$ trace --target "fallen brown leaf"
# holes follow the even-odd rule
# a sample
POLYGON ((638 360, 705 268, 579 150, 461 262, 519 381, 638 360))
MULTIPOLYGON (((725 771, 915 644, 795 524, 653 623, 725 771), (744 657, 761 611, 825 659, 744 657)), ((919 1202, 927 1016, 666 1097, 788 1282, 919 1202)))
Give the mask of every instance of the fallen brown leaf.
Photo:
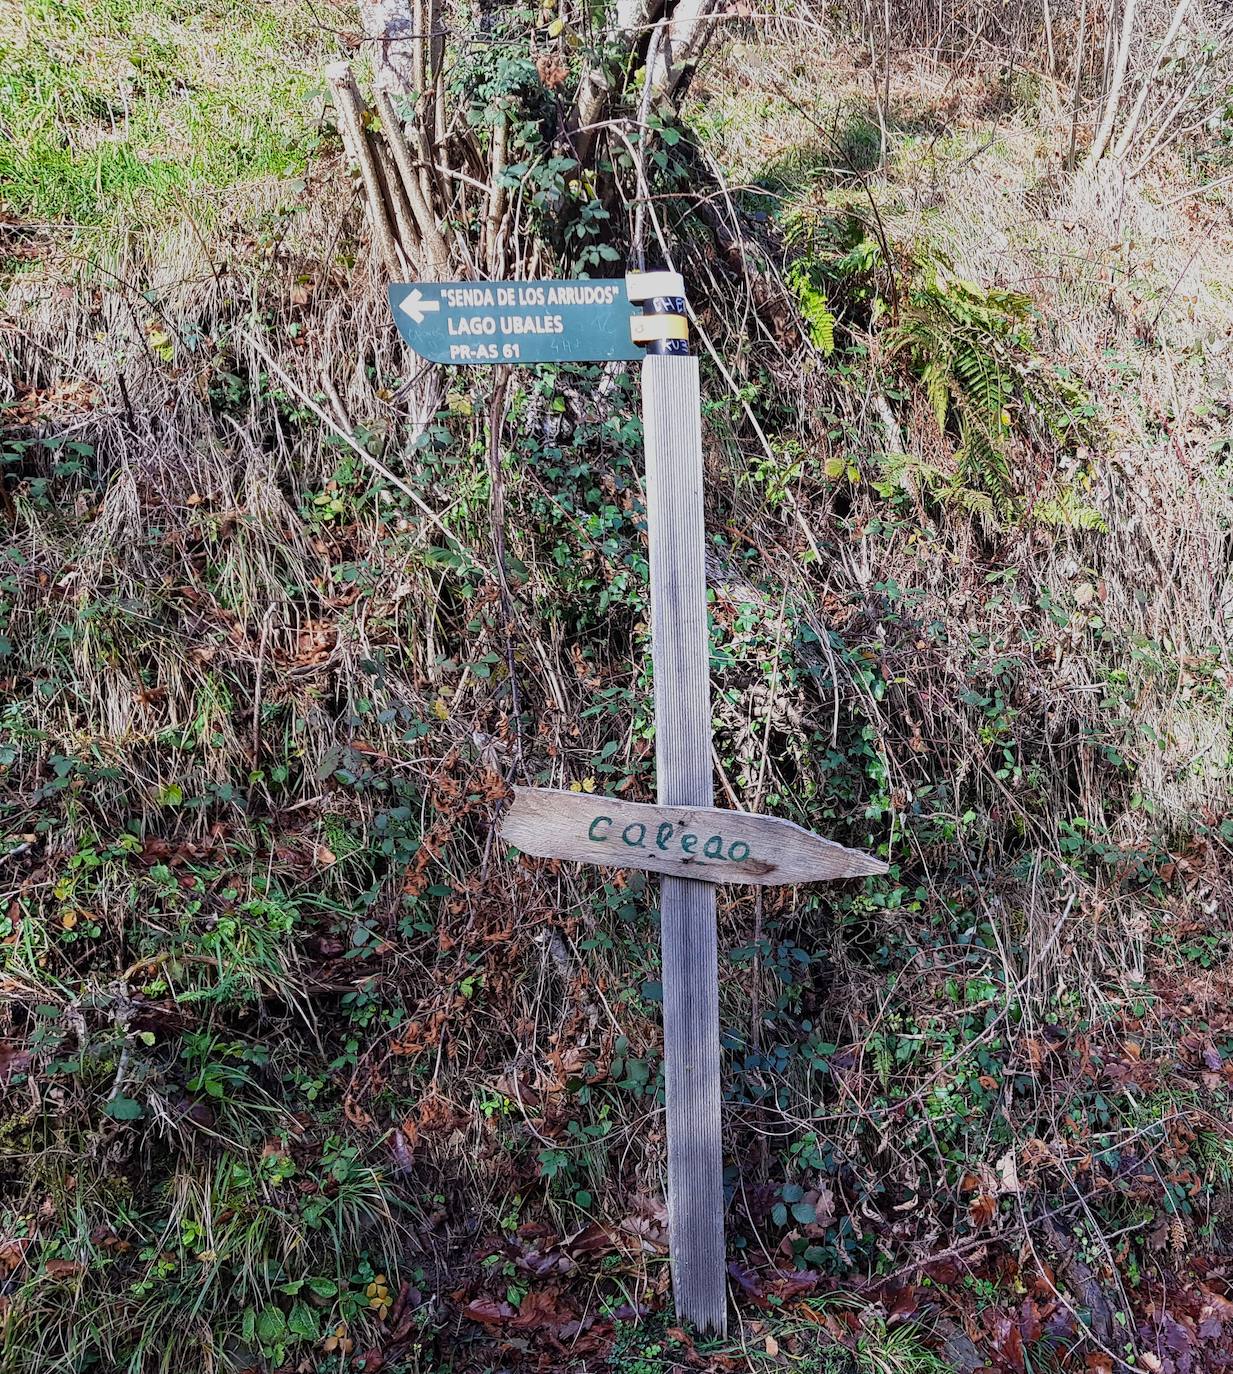
POLYGON ((48 1277, 59 1280, 67 1279, 75 1276, 84 1271, 85 1266, 79 1262, 62 1259, 54 1258, 46 1261, 44 1267, 48 1277))

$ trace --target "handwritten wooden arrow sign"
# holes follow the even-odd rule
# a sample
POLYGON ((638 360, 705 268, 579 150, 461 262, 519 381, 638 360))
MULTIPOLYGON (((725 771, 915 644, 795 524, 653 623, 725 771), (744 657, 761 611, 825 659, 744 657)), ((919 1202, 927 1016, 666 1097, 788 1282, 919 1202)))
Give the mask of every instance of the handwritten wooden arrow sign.
POLYGON ((708 807, 658 806, 570 791, 519 787, 501 826, 502 837, 525 853, 600 865, 639 869, 714 883, 793 884, 883 874, 888 866, 877 858, 827 840, 785 819, 708 807))

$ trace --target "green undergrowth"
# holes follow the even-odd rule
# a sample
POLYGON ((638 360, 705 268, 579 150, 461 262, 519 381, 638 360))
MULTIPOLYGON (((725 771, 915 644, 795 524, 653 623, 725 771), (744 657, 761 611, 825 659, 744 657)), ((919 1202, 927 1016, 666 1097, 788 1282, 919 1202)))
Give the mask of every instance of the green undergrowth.
POLYGON ((311 98, 322 89, 321 68, 328 45, 312 5, 218 4, 208 0, 179 4, 148 0, 30 0, 8 5, 0 49, 0 184, 6 210, 22 220, 98 227, 136 218, 146 223, 189 214, 208 223, 218 202, 234 187, 255 179, 292 176, 303 168, 311 146, 311 98))
MULTIPOLYGON (((305 623, 329 623, 326 646, 280 647, 258 697, 255 618, 221 593, 230 545, 194 505, 193 579, 212 609, 191 611, 202 673, 173 683, 162 644, 185 622, 183 547, 154 528, 133 556, 142 585, 119 562, 84 604, 43 603, 5 660, 31 692, 5 718, 10 844, 28 876, 4 918, 14 1082, 37 1092, 5 1125, 10 1161, 90 1158, 89 1169, 13 1168, 3 1224, 21 1256, 6 1347, 12 1368, 172 1368, 200 1349, 268 1360, 388 1340, 390 1294, 451 1291, 461 1311, 548 1336, 584 1319, 578 1295, 536 1279, 536 1254, 599 1223, 663 1232, 637 1181, 643 1132, 663 1099, 654 891, 640 875, 559 877, 494 847, 486 826, 520 736, 526 780, 644 798, 653 793, 643 506, 632 379, 622 378, 601 415, 554 421, 599 375, 545 372, 519 381, 504 468, 516 634, 511 678, 502 608, 484 569, 490 488, 477 437, 485 398, 450 400, 408 466, 422 499, 450 510, 448 539, 419 525, 413 502, 342 456, 324 486, 287 491, 305 536, 327 551, 327 580, 287 588, 305 623), (82 676, 82 642, 133 676, 124 691, 144 693, 144 739, 74 742, 63 722, 86 720, 99 685, 82 676), (431 594, 432 646, 404 617, 431 594), (534 643, 557 645, 555 685, 541 674, 534 643), (305 733, 313 709, 330 729, 305 733)), ((1220 1243, 1213 1203, 1233 1165, 1221 1128, 1233 1027, 1214 1005, 1189 1022, 1194 1081, 1175 1080, 1170 1018, 1230 954, 1220 916, 1178 918, 1177 897, 1231 833, 1153 826, 1144 840, 1117 840, 1086 813, 1082 792, 1059 790, 1050 717, 1033 684, 1062 632, 1105 636, 1082 595, 1055 602, 1008 565, 984 573, 965 620, 902 569, 820 609, 735 517, 769 487, 765 469, 711 495, 712 655, 718 761, 736 797, 888 858, 890 875, 837 889, 723 895, 724 1043, 732 1259, 749 1293, 771 1302, 780 1268, 808 1287, 882 1281, 919 1225, 993 1246, 1027 1208, 1059 1208, 1091 1241, 1116 1231, 1124 1266, 1145 1273, 1179 1228, 1198 1245, 1220 1243), (1134 985, 1043 970, 1027 893, 1036 888, 1064 923, 1077 903, 1090 942, 1123 948, 1127 929, 1101 916, 1103 905, 1133 906, 1156 948, 1134 985), (935 677, 953 696, 931 722, 914 702, 917 684, 935 677)), ((20 520, 44 539, 72 538, 72 493, 107 478, 86 443, 73 462, 39 444, 21 450, 20 520)), ((1135 714, 1111 679, 1081 730, 1106 804, 1136 788, 1135 714)), ((898 495, 870 489, 869 504, 837 520, 831 539, 910 544, 921 568, 947 556, 948 532, 923 530, 898 495)), ((587 1328, 596 1342, 630 1307, 622 1249, 605 1243, 580 1263, 601 1294, 587 1328)), ((883 1348, 930 1341, 860 1321, 830 1339, 836 1368, 876 1368, 883 1348)), ((9 552, 6 608, 24 618, 31 567, 9 552)), ((425 1307, 413 1325, 424 1350, 442 1352, 449 1321, 425 1307)), ((711 381, 708 426, 720 436, 742 421, 711 381)), ((833 487, 820 464, 795 481, 833 487)))

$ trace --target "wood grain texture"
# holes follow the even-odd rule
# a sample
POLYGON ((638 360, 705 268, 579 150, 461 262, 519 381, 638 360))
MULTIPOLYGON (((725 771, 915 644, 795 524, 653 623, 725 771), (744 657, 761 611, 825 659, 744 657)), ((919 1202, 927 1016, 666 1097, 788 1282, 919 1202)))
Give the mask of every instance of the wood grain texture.
POLYGON ((875 857, 834 843, 783 819, 715 808, 655 806, 580 792, 517 787, 514 803, 501 822, 502 837, 525 853, 606 866, 638 869, 714 883, 796 884, 886 873, 887 865, 875 857))
POLYGON ((382 252, 389 277, 395 279, 402 275, 404 268, 387 208, 379 165, 363 121, 365 106, 349 64, 344 61, 329 64, 325 72, 333 95, 339 130, 349 157, 359 165, 365 190, 365 201, 373 231, 374 240, 382 252))
MULTIPOLYGON (((647 356, 642 367, 650 566, 658 802, 666 806, 710 807, 713 801, 702 449, 698 360, 691 356, 647 356)), ((726 1302, 716 910, 713 884, 665 875, 661 892, 661 930, 668 1152, 669 1247, 677 1315, 705 1331, 726 1332, 726 1302)))

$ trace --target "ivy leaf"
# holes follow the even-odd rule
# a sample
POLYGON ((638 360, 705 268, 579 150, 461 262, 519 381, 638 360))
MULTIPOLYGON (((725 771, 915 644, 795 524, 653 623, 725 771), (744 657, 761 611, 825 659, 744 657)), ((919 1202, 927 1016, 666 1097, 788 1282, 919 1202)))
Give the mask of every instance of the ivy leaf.
POLYGON ((269 1345, 283 1340, 286 1334, 287 1326, 286 1318, 280 1308, 268 1307, 262 1310, 256 1321, 256 1335, 263 1344, 269 1345))
POLYGON ((296 1301, 287 1322, 287 1326, 290 1332, 304 1340, 311 1341, 317 1339, 319 1333, 317 1318, 313 1310, 302 1301, 296 1301))
POLYGON ((104 1113, 113 1119, 123 1121, 129 1121, 141 1118, 143 1114, 143 1109, 140 1103, 133 1099, 122 1095, 117 1095, 108 1101, 104 1107, 104 1113))
POLYGON ((650 1068, 646 1061, 638 1059, 628 1059, 626 1063, 626 1075, 620 1082, 619 1087, 640 1088, 648 1082, 650 1074, 650 1068))

